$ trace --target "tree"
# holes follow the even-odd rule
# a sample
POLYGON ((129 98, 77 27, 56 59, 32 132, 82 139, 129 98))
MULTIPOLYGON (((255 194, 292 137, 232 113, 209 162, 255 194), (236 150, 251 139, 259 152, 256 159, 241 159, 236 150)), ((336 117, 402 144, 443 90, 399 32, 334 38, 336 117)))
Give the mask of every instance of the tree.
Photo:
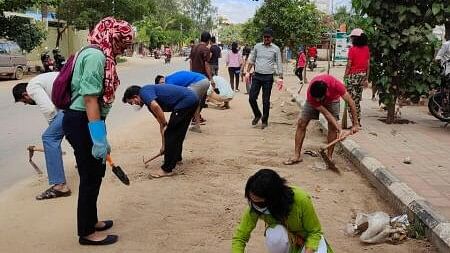
POLYGON ((243 31, 242 33, 243 25, 241 24, 231 24, 227 25, 222 25, 218 32, 220 40, 221 43, 230 45, 232 42, 236 42, 241 43, 245 41, 242 37, 243 31))
POLYGON ((191 18, 196 26, 197 32, 206 31, 211 31, 215 26, 214 15, 217 15, 217 8, 211 5, 211 0, 182 0, 182 9, 183 13, 191 18))
POLYGON ((292 47, 296 47, 301 44, 315 44, 319 43, 322 35, 326 30, 321 21, 325 14, 318 11, 315 5, 306 0, 279 0, 275 1, 265 1, 263 5, 258 9, 253 19, 249 20, 244 26, 243 32, 245 37, 252 41, 260 41, 262 32, 265 27, 271 27, 274 31, 276 43, 283 46, 288 45, 292 47))
POLYGON ((0 24, 2 24, 0 27, 0 36, 16 42, 24 50, 28 52, 32 50, 42 42, 45 38, 46 34, 44 30, 37 24, 32 24, 29 19, 21 17, 13 16, 8 17, 4 17, 3 12, 6 11, 13 11, 22 10, 32 6, 36 3, 32 0, 10 0, 6 1, 0 0, 0 24))
POLYGON ((432 30, 436 25, 444 23, 450 12, 450 8, 447 4, 447 0, 421 1, 402 1, 402 2, 386 0, 353 0, 353 6, 360 15, 367 15, 370 26, 366 29, 369 39, 372 53, 371 66, 371 81, 378 87, 380 94, 380 102, 384 103, 388 108, 387 123, 395 123, 395 105, 397 98, 410 96, 416 94, 422 94, 434 85, 438 85, 440 81, 438 67, 433 61, 434 55, 438 45, 436 39, 432 34, 432 30))

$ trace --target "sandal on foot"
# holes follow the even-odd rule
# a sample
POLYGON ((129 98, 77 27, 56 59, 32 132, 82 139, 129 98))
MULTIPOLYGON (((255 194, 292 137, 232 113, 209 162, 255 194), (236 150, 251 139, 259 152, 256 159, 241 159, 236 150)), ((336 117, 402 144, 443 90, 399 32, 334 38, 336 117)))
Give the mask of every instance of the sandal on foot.
POLYGON ((110 229, 113 225, 113 221, 111 220, 104 220, 106 221, 102 221, 105 225, 102 227, 95 227, 95 230, 98 231, 104 231, 110 229))
POLYGON ((170 173, 163 174, 151 173, 149 175, 150 178, 157 178, 170 177, 176 174, 174 172, 170 172, 170 173))
POLYGON ((108 245, 116 243, 118 240, 118 236, 116 235, 106 235, 108 236, 104 239, 100 241, 94 241, 81 237, 79 237, 79 244, 82 245, 94 245, 99 246, 104 245, 108 245))
POLYGON ((65 192, 57 190, 52 186, 53 187, 51 187, 42 193, 36 196, 36 200, 42 200, 55 198, 62 197, 67 197, 71 195, 71 191, 69 190, 65 192))
POLYGON ((284 165, 294 165, 299 163, 303 161, 303 159, 293 160, 294 159, 290 159, 288 160, 283 162, 284 165))

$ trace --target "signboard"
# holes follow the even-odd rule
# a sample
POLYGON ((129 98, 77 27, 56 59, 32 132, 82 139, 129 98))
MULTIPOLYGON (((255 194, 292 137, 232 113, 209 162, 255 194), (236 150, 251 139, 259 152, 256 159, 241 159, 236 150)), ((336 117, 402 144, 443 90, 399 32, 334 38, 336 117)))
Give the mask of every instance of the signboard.
POLYGON ((349 36, 344 32, 337 32, 336 35, 335 44, 335 48, 334 61, 337 62, 346 62, 347 60, 349 48, 350 47, 349 36))

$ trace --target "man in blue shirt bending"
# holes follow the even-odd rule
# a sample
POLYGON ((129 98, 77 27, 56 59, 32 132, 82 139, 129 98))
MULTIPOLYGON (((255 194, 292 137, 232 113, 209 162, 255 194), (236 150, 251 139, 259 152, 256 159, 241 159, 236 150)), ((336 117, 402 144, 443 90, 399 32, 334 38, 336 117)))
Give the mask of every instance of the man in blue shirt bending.
POLYGON ((173 175, 173 170, 178 162, 182 160, 182 146, 191 120, 198 106, 198 96, 190 89, 183 87, 168 84, 166 85, 146 85, 142 87, 136 85, 128 87, 124 94, 122 101, 127 104, 143 107, 145 104, 149 110, 154 116, 160 124, 160 130, 162 141, 162 145, 160 150, 160 154, 164 154, 164 162, 160 170, 156 173, 150 175, 154 178, 164 177, 173 175), (165 117, 164 112, 172 112, 170 116, 169 122, 167 122, 165 117))

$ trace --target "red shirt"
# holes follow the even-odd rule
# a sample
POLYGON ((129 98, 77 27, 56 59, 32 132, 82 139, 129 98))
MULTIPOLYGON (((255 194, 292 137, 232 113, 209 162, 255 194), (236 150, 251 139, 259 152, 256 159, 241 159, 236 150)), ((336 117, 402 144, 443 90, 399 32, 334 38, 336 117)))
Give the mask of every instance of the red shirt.
POLYGON ((348 60, 351 61, 351 65, 348 74, 354 74, 363 72, 367 72, 369 65, 370 55, 370 51, 368 47, 368 46, 359 47, 353 46, 349 49, 348 56, 348 60))
POLYGON ((317 57, 317 48, 315 47, 311 47, 309 48, 308 49, 308 53, 309 57, 315 57, 313 58, 317 57))
POLYGON ((314 107, 319 107, 322 105, 326 105, 339 101, 342 96, 346 93, 346 88, 342 82, 334 77, 330 75, 326 74, 322 74, 317 76, 310 81, 310 84, 307 91, 307 102, 314 107), (310 93, 310 91, 312 84, 317 81, 322 81, 326 83, 327 87, 327 91, 325 97, 322 101, 316 101, 316 100, 310 93))
POLYGON ((297 68, 304 68, 306 64, 306 57, 304 53, 302 53, 304 52, 300 53, 297 61, 297 68))

